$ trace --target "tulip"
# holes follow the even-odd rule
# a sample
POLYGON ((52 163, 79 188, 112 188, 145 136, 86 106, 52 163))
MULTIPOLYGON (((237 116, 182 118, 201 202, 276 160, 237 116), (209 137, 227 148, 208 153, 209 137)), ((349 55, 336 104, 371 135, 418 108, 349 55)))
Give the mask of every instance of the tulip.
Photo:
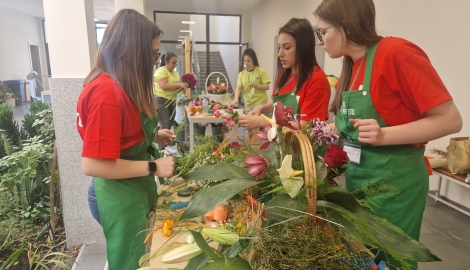
POLYGON ((262 177, 265 173, 267 171, 268 165, 266 161, 262 156, 256 155, 250 155, 245 159, 245 163, 248 167, 248 174, 257 177, 255 180, 256 181, 262 177))
POLYGON ((233 108, 232 107, 228 107, 227 109, 229 112, 233 112, 233 108))
POLYGON ((221 116, 221 113, 218 111, 215 111, 214 115, 217 119, 218 118, 221 116))
POLYGON ((230 127, 234 127, 235 125, 236 124, 232 121, 230 121, 229 124, 230 127))
POLYGON ((217 111, 218 109, 217 105, 214 105, 213 108, 214 111, 217 111))
POLYGON ((232 116, 231 115, 227 115, 226 118, 228 120, 232 120, 232 116))
POLYGON ((223 122, 224 125, 227 125, 228 124, 228 120, 226 119, 224 119, 223 122))

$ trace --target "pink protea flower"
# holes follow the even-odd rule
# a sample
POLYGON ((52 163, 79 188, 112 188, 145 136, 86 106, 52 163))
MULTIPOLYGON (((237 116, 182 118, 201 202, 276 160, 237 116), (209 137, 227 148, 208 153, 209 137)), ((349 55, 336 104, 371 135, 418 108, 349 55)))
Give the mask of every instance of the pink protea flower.
POLYGON ((268 165, 266 161, 262 156, 256 155, 249 155, 245 160, 245 165, 248 166, 248 174, 253 175, 251 176, 257 177, 255 181, 259 180, 265 173, 267 171, 268 165))
POLYGON ((219 118, 221 115, 220 111, 216 110, 214 113, 214 116, 217 118, 219 118))

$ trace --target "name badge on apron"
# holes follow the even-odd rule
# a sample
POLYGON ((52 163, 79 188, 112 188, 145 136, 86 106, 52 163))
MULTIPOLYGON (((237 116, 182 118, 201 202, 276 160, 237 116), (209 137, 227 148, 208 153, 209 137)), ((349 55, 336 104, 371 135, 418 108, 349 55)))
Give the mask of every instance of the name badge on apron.
POLYGON ((357 164, 360 164, 361 152, 361 146, 360 142, 356 141, 348 140, 344 140, 343 147, 343 151, 345 151, 350 161, 357 164))

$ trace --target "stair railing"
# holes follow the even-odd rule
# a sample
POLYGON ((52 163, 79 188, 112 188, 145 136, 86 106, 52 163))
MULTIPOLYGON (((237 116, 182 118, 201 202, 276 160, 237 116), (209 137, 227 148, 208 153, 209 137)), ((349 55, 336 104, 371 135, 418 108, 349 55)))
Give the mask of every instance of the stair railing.
POLYGON ((199 63, 196 50, 196 44, 194 40, 193 39, 191 49, 192 47, 191 57, 192 55, 191 64, 192 62, 194 72, 198 82, 197 84, 199 87, 196 87, 196 93, 200 93, 201 91, 201 89, 199 89, 202 81, 199 63))

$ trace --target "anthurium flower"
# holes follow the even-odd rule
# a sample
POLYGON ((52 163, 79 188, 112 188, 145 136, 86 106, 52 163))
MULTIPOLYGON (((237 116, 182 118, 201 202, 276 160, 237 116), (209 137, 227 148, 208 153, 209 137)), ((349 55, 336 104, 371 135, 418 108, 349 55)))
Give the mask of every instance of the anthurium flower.
POLYGON ((297 171, 293 170, 292 165, 292 155, 286 155, 282 163, 281 167, 277 170, 281 179, 281 183, 287 191, 290 197, 293 198, 297 195, 304 183, 304 179, 301 177, 296 177, 304 172, 302 171, 297 171))
POLYGON ((262 177, 265 173, 268 167, 268 165, 264 157, 257 155, 249 155, 245 160, 245 165, 248 166, 248 174, 257 177, 255 180, 256 181, 262 177))

